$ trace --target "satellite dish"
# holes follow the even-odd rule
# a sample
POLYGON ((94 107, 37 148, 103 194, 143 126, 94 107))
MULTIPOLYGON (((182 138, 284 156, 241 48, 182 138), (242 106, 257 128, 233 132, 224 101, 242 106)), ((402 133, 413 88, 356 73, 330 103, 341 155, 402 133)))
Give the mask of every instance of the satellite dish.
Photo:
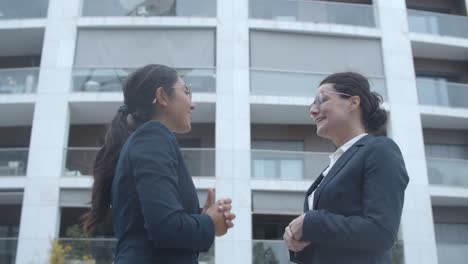
POLYGON ((126 9, 129 13, 142 14, 148 15, 149 14, 156 15, 167 14, 175 4, 175 0, 119 0, 122 7, 126 9))

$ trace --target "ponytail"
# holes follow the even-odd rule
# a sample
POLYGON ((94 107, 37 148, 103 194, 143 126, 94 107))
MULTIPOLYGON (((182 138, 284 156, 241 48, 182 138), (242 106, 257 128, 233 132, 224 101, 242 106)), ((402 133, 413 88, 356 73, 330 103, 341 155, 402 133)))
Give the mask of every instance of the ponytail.
POLYGON ((131 132, 127 120, 128 113, 125 112, 121 107, 113 119, 109 128, 106 133, 104 145, 99 150, 95 159, 93 169, 93 175, 94 181, 92 189, 91 209, 82 216, 84 230, 88 233, 92 233, 94 230, 97 224, 105 220, 110 210, 111 198, 111 188, 119 155, 124 144, 131 132))

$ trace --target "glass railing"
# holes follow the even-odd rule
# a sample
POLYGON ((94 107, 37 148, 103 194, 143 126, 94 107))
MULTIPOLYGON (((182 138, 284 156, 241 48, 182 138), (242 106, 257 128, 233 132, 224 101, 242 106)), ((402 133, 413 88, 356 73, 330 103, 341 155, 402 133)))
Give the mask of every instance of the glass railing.
POLYGON ((307 179, 312 180, 316 178, 329 163, 329 154, 327 153, 301 152, 289 151, 263 150, 252 150, 251 157, 252 160, 251 167, 252 178, 278 179, 293 180, 298 180, 307 179))
POLYGON ((13 264, 15 263, 17 247, 18 240, 17 238, 5 237, 1 237, 0 240, 0 263, 5 264, 13 264))
MULTIPOLYGON (((83 68, 74 68, 73 73, 73 79, 72 81, 73 91, 78 92, 122 92, 122 85, 127 76, 135 70, 135 68, 83 68)), ((186 83, 192 85, 193 92, 198 93, 196 92, 214 93, 216 90, 216 76, 214 68, 177 68, 177 70, 186 83)))
POLYGON ((253 263, 257 264, 264 263, 287 264, 289 264, 289 252, 287 246, 283 240, 252 240, 252 254, 253 263))
MULTIPOLYGON (((253 250, 252 251, 254 264, 272 263, 279 264, 289 264, 289 252, 287 246, 283 240, 253 240, 252 243, 253 250)), ((392 249, 392 264, 404 264, 403 253, 403 242, 399 240, 392 249)), ((461 263, 463 262, 440 262, 440 255, 439 258, 439 263, 461 263)), ((464 256, 468 256, 466 254, 467 250, 463 251, 464 256)))
POLYGON ((39 18, 44 18, 47 16, 48 4, 49 0, 36 0, 32 1, 24 0, 2 0, 0 3, 0 20, 9 19, 16 19, 39 18))
POLYGON ((37 89, 38 78, 39 70, 38 68, 9 68, 7 69, 0 69, 0 94, 16 94, 35 93, 37 89))
MULTIPOLYGON (((94 160, 100 148, 75 147, 71 147, 66 150, 67 153, 65 167, 64 176, 90 176, 92 175, 94 160)), ((187 167, 191 176, 198 177, 215 177, 215 149, 204 149, 198 148, 194 149, 184 148, 181 151, 187 167)))
POLYGON ((468 17, 462 16, 439 13, 416 10, 407 10, 409 27, 410 32, 422 33, 446 36, 459 37, 464 38, 468 38, 468 17))
POLYGON ((468 160, 447 159, 439 158, 434 158, 428 157, 426 160, 428 170, 429 182, 430 184, 435 185, 452 186, 457 187, 468 188, 468 160))
POLYGON ((318 1, 292 0, 250 0, 250 18, 261 19, 268 19, 288 21, 296 21, 317 23, 340 24, 369 27, 375 27, 376 25, 374 12, 375 8, 371 5, 318 1))
POLYGON ((466 263, 466 262, 468 258, 468 244, 449 244, 437 243, 437 247, 438 261, 439 263, 448 264, 455 264, 466 263))
MULTIPOLYGON (((250 76, 251 94, 254 95, 289 96, 304 97, 313 97, 315 90, 323 79, 330 74, 305 72, 291 72, 271 70, 251 69, 250 76)), ((369 78, 370 85, 372 90, 379 93, 385 101, 387 97, 386 92, 385 78, 381 77, 377 77, 373 78, 369 78)))
POLYGON ((188 170, 192 176, 196 176, 213 177, 215 176, 215 150, 213 149, 188 148, 183 148, 181 151, 188 170))
POLYGON ((28 155, 29 149, 27 148, 0 148, 0 176, 26 176, 26 171, 28 159, 28 155))
MULTIPOLYGON (((115 249, 117 244, 117 239, 101 238, 59 238, 57 247, 59 247, 57 252, 65 252, 65 263, 104 263, 109 264, 113 263, 115 249)), ((207 252, 201 252, 199 256, 199 263, 212 264, 214 263, 214 246, 207 252)))
MULTIPOLYGON (((87 239, 89 238, 60 238, 57 245, 54 247, 59 247, 55 252, 63 252, 64 258, 62 263, 107 263, 111 264, 113 261, 115 248, 117 244, 117 240, 113 239, 103 238, 87 239)), ((57 257, 61 257, 59 253, 58 255, 57 257)))
POLYGON ((448 82, 443 79, 417 78, 417 87, 418 93, 419 103, 425 105, 431 105, 451 107, 468 108, 468 84, 456 83, 448 82))
POLYGON ((216 17, 216 0, 199 0, 195 1, 191 0, 174 0, 152 1, 137 0, 135 1, 124 0, 118 1, 106 1, 84 0, 82 2, 82 16, 94 17, 99 16, 105 17, 110 16, 166 16, 189 17, 216 17))

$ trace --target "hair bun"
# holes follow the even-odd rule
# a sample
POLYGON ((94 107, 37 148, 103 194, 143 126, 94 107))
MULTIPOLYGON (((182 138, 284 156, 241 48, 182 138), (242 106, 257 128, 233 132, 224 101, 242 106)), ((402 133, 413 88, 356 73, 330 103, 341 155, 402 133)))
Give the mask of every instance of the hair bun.
POLYGON ((367 122, 368 130, 372 132, 377 132, 383 129, 384 128, 387 121, 387 112, 383 109, 379 107, 368 117, 367 122))

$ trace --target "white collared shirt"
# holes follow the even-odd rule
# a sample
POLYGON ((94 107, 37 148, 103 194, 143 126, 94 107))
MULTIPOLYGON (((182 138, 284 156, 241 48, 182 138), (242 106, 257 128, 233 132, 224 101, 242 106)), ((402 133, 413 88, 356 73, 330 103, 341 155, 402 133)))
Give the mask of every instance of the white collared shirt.
MULTIPOLYGON (((367 133, 363 133, 353 138, 344 144, 333 153, 329 155, 330 160, 330 164, 322 174, 324 178, 325 178, 336 162, 348 149, 364 136, 368 135, 367 133)), ((310 194, 308 198, 309 210, 313 210, 313 203, 315 190, 319 187, 317 185, 316 189, 310 194)))

